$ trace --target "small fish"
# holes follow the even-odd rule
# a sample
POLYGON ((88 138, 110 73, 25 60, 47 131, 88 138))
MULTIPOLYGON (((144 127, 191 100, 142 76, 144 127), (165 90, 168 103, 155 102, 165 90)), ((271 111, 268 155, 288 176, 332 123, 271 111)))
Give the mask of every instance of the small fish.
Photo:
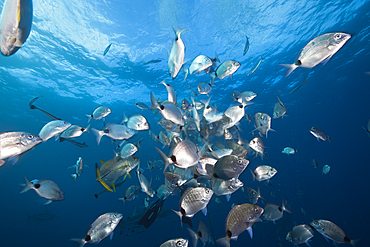
POLYGON ((267 139, 267 134, 270 130, 274 131, 275 130, 271 129, 271 118, 268 114, 264 113, 257 112, 256 114, 255 112, 255 127, 258 131, 260 135, 260 136, 265 134, 267 139))
POLYGON ((304 82, 308 82, 304 77, 304 80, 292 89, 289 93, 290 94, 296 91, 302 86, 304 82))
POLYGON ((144 175, 140 170, 140 166, 138 164, 137 169, 137 171, 136 171, 140 186, 141 186, 141 190, 147 194, 148 196, 152 197, 154 196, 153 191, 151 187, 152 180, 149 182, 144 175))
POLYGON ((253 173, 251 169, 251 172, 253 176, 253 181, 257 180, 258 181, 262 181, 271 179, 272 177, 276 175, 277 171, 276 169, 270 166, 266 165, 261 165, 257 167, 253 173))
POLYGON ((90 122, 91 119, 97 120, 103 118, 103 119, 112 112, 111 111, 108 107, 106 107, 101 105, 94 109, 93 113, 90 115, 86 114, 87 120, 87 122, 90 122))
POLYGON ((240 103, 244 105, 246 105, 250 104, 250 101, 257 97, 257 94, 251 91, 247 91, 241 92, 237 91, 233 91, 233 95, 232 97, 234 101, 238 101, 240 103))
POLYGON ((143 64, 144 66, 150 64, 158 63, 162 61, 162 59, 154 59, 147 62, 144 62, 143 64))
POLYGON ((69 139, 69 138, 73 138, 81 136, 84 132, 90 132, 90 126, 89 124, 86 128, 82 128, 81 126, 76 125, 72 125, 60 134, 60 138, 69 139))
POLYGON ((26 184, 23 188, 20 193, 24 193, 30 190, 31 189, 35 190, 38 195, 48 200, 44 205, 48 204, 54 201, 58 201, 63 200, 65 199, 64 194, 64 193, 61 189, 54 181, 45 179, 41 180, 35 179, 30 182, 25 178, 26 184))
POLYGON ((316 137, 318 141, 320 139, 324 141, 329 140, 330 143, 331 141, 331 140, 329 136, 327 136, 325 132, 321 129, 317 127, 313 127, 310 129, 310 133, 316 137))
POLYGON ((278 101, 275 104, 273 112, 273 119, 277 119, 282 117, 286 114, 287 110, 286 108, 279 98, 280 97, 277 97, 278 101))
POLYGON ((316 168, 318 168, 318 162, 314 159, 312 159, 312 165, 316 168))
POLYGON ((158 84, 163 84, 165 86, 168 93, 168 102, 170 102, 176 105, 177 103, 177 99, 175 91, 173 86, 169 84, 165 83, 165 81, 163 81, 158 84))
POLYGON ((183 115, 179 108, 176 107, 173 103, 167 102, 159 104, 156 100, 154 96, 153 92, 151 92, 151 100, 152 104, 151 109, 158 109, 160 112, 163 118, 169 120, 178 125, 183 126, 184 126, 184 120, 183 115))
POLYGON ((204 55, 200 55, 195 58, 194 59, 191 64, 188 70, 189 75, 190 74, 199 73, 202 71, 207 69, 212 66, 212 60, 208 57, 204 55))
POLYGON ((285 147, 282 152, 283 153, 289 155, 293 154, 298 153, 298 150, 290 147, 285 147))
POLYGON ((106 125, 105 126, 103 130, 99 130, 92 128, 91 127, 91 131, 96 137, 96 139, 99 146, 101 139, 103 136, 107 136, 115 140, 126 140, 130 138, 137 133, 136 131, 129 128, 125 125, 118 124, 114 123, 110 123, 106 125))
POLYGON ((223 203, 222 199, 219 197, 215 197, 215 199, 214 199, 216 203, 220 204, 223 203))
POLYGON ((212 85, 211 83, 203 82, 199 82, 197 87, 198 89, 199 94, 209 94, 212 90, 212 85))
POLYGON ((26 152, 44 141, 38 136, 25 132, 5 132, 0 134, 0 167, 5 163, 4 159, 9 158, 8 160, 14 165, 18 161, 22 154, 26 152))
POLYGON ((139 114, 135 114, 129 117, 129 118, 124 120, 124 121, 127 120, 127 127, 130 129, 139 131, 143 130, 147 130, 151 128, 150 127, 149 124, 147 120, 143 115, 139 114))
POLYGON ((262 60, 266 59, 261 56, 261 58, 258 63, 247 75, 248 76, 252 75, 258 68, 260 65, 262 61, 262 60))
POLYGON ((285 211, 289 213, 293 213, 292 212, 286 204, 284 199, 282 199, 282 206, 272 203, 267 203, 264 209, 264 213, 262 216, 263 220, 273 221, 274 222, 279 219, 283 217, 283 212, 285 211))
POLYGON ((56 141, 59 137, 59 135, 71 126, 71 125, 72 124, 62 120, 54 120, 49 122, 45 125, 43 127, 40 131, 38 136, 43 140, 43 142, 47 141, 49 139, 54 136, 55 136, 56 141))
POLYGON ((220 79, 221 80, 225 78, 226 77, 231 76, 237 71, 241 64, 239 62, 231 60, 227 60, 220 64, 217 68, 214 75, 212 74, 211 73, 211 77, 214 81, 215 77, 216 77, 220 79))
POLYGON ((87 243, 92 243, 96 244, 100 243, 100 241, 110 235, 112 236, 113 232, 124 215, 117 213, 106 213, 104 214, 99 216, 91 225, 88 229, 84 238, 80 239, 69 239, 78 243, 80 247, 82 247, 87 243))
POLYGON ((134 144, 130 143, 126 143, 121 149, 119 155, 120 155, 122 159, 124 159, 128 157, 133 155, 134 154, 138 151, 138 149, 134 144))
POLYGON ((76 170, 75 174, 71 174, 71 175, 74 179, 74 182, 76 182, 77 178, 78 177, 80 176, 83 168, 83 166, 85 166, 87 165, 84 165, 83 160, 82 157, 79 157, 75 165, 68 167, 69 168, 75 168, 76 170))
POLYGON ((353 246, 357 246, 355 245, 360 241, 358 240, 351 240, 345 232, 338 226, 332 222, 328 220, 312 220, 314 221, 309 224, 313 227, 327 240, 329 239, 335 241, 333 242, 341 244, 344 243, 349 243, 353 246))
POLYGON ((322 62, 324 66, 336 52, 351 38, 350 34, 343 33, 337 32, 339 33, 329 33, 323 34, 311 40, 300 52, 297 57, 297 61, 292 64, 278 64, 281 66, 285 67, 287 70, 285 77, 289 76, 290 73, 297 68, 300 67, 311 69, 322 62))
POLYGON ((291 231, 287 233, 286 240, 287 240, 291 242, 295 245, 301 244, 305 243, 308 247, 309 246, 311 245, 308 243, 310 240, 314 235, 314 228, 310 225, 306 224, 302 224, 300 225, 295 225, 291 231))
POLYGON ((217 62, 221 63, 220 62, 220 59, 219 61, 216 51, 215 54, 215 58, 210 60, 212 61, 212 65, 213 66, 211 66, 207 69, 204 71, 207 73, 212 73, 216 70, 217 66, 217 62))
POLYGON ((264 145, 262 139, 260 137, 256 137, 252 139, 249 143, 249 147, 253 149, 256 153, 256 154, 260 154, 263 158, 264 149, 264 145))
POLYGON ((110 43, 106 48, 104 51, 103 56, 105 56, 108 52, 110 49, 112 45, 112 43, 110 43))
POLYGON ((149 110, 149 108, 145 103, 141 102, 134 102, 135 105, 140 109, 145 110, 149 110))
POLYGON ((206 224, 201 221, 199 222, 198 231, 196 232, 192 231, 191 229, 187 228, 190 235, 193 241, 193 246, 196 247, 199 239, 202 241, 203 245, 203 246, 209 242, 212 242, 212 238, 210 234, 210 231, 206 224))
POLYGON ((188 240, 179 238, 180 239, 172 239, 165 242, 160 245, 159 247, 188 247, 188 240))
POLYGON ((243 53, 243 56, 246 54, 249 49, 249 39, 247 35, 246 36, 246 42, 243 53))
POLYGON ((217 108, 213 108, 213 107, 209 105, 209 103, 212 97, 210 97, 204 104, 204 108, 203 115, 207 122, 211 123, 219 121, 223 118, 223 113, 218 111, 217 112, 217 108))
POLYGON ((261 194, 261 191, 259 186, 258 185, 258 189, 257 191, 252 188, 251 188, 247 186, 247 192, 251 203, 253 204, 257 204, 259 198, 260 199, 267 201, 266 200, 261 194))
POLYGON ((185 111, 189 111, 192 110, 192 106, 188 100, 184 98, 181 105, 181 109, 185 111))
POLYGON ((301 212, 305 215, 306 215, 306 211, 302 208, 304 207, 301 207, 301 212))
POLYGON ((185 51, 185 46, 182 40, 181 39, 181 33, 188 29, 178 30, 174 28, 176 27, 173 27, 176 37, 173 42, 172 45, 168 60, 168 64, 169 72, 172 78, 176 78, 177 75, 181 68, 184 63, 185 51))
POLYGON ((29 102, 29 106, 31 106, 35 101, 41 97, 43 97, 43 94, 41 94, 41 95, 34 98, 29 102))
POLYGON ((322 171, 323 174, 327 174, 330 170, 332 168, 328 165, 324 165, 322 171))
POLYGON ((170 146, 170 141, 166 134, 162 131, 160 131, 158 137, 160 142, 165 146, 170 146))
POLYGON ((234 178, 236 178, 245 170, 249 163, 249 160, 246 159, 242 157, 239 157, 235 155, 227 155, 218 160, 214 166, 214 172, 213 176, 216 178, 227 180, 234 178))
POLYGON ((140 187, 139 187, 135 185, 130 185, 132 186, 129 186, 126 190, 123 198, 118 198, 118 200, 121 200, 123 205, 124 205, 124 204, 126 200, 129 201, 134 200, 137 196, 140 191, 140 187))

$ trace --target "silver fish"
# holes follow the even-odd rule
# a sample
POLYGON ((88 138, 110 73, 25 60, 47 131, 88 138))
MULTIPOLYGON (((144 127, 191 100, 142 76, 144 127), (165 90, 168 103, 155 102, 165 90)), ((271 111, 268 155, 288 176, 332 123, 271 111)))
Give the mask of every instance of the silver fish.
POLYGON ((262 60, 266 59, 261 56, 261 58, 256 66, 252 69, 251 70, 247 75, 248 76, 252 75, 258 68, 260 65, 262 61, 262 60))
POLYGON ((310 133, 316 137, 318 141, 320 139, 324 141, 329 140, 330 143, 331 141, 331 140, 329 136, 327 136, 325 132, 321 129, 317 127, 313 127, 310 129, 310 133))
POLYGON ((165 146, 170 146, 170 141, 166 134, 162 131, 160 131, 158 137, 160 142, 165 146))
POLYGON ((134 154, 138 151, 138 149, 134 144, 130 143, 126 143, 121 149, 119 155, 124 159, 128 157, 133 155, 134 154))
POLYGON ((231 75, 236 72, 236 70, 240 67, 240 63, 236 61, 230 60, 226 60, 228 61, 225 61, 218 66, 215 72, 215 75, 211 74, 211 75, 213 79, 216 77, 222 80, 223 79, 226 77, 231 75))
POLYGON ((55 120, 51 121, 42 127, 39 133, 39 137, 43 140, 43 142, 47 141, 49 139, 54 136, 56 137, 56 141, 59 137, 59 135, 71 126, 71 124, 65 121, 61 120, 55 120))
POLYGON ((81 136, 84 132, 89 132, 90 130, 90 125, 89 125, 85 128, 82 127, 77 125, 71 125, 71 126, 61 133, 60 136, 62 138, 67 138, 65 139, 73 138, 81 136))
POLYGON ((209 104, 210 101, 212 96, 204 103, 204 108, 203 115, 206 120, 210 123, 216 122, 221 120, 223 117, 223 113, 217 111, 217 108, 214 108, 211 106, 209 104))
POLYGON ((267 203, 264 209, 264 212, 262 216, 263 220, 273 221, 274 222, 279 219, 283 217, 283 212, 285 211, 289 213, 293 213, 292 212, 286 204, 284 199, 282 199, 282 206, 272 203, 267 203))
POLYGON ((287 233, 286 240, 287 240, 291 242, 295 245, 306 243, 309 247, 310 246, 308 242, 310 241, 310 240, 314 235, 314 228, 311 226, 307 224, 302 224, 298 225, 295 225, 291 231, 287 233))
POLYGON ((151 187, 152 180, 149 182, 144 175, 140 170, 140 166, 138 164, 137 170, 138 171, 136 171, 140 186, 141 186, 141 190, 147 194, 148 196, 152 197, 154 196, 153 191, 151 187))
POLYGON ((203 82, 199 82, 197 87, 198 89, 199 94, 209 94, 212 90, 212 85, 211 83, 203 82))
POLYGON ((213 178, 211 183, 211 187, 215 194, 218 196, 226 195, 226 198, 228 202, 232 193, 233 194, 235 192, 240 188, 244 186, 243 182, 238 179, 239 178, 234 178, 227 180, 215 178, 213 178))
POLYGON ((304 82, 308 82, 304 77, 304 80, 294 87, 289 93, 290 94, 296 91, 302 86, 304 82))
POLYGON ((271 129, 271 118, 268 114, 259 112, 255 114, 255 127, 261 135, 266 135, 266 139, 267 138, 267 134, 270 130, 274 131, 275 130, 271 129))
POLYGON ((161 150, 156 147, 157 150, 161 157, 164 162, 164 171, 165 171, 169 164, 175 164, 177 167, 182 168, 187 168, 193 166, 198 163, 200 157, 198 148, 192 141, 188 140, 184 140, 172 146, 170 153, 168 158, 161 150))
POLYGON ((48 204, 54 201, 58 201, 63 200, 65 199, 64 194, 64 193, 61 189, 54 181, 45 179, 41 180, 35 179, 30 182, 25 178, 26 184, 23 188, 20 193, 24 193, 30 190, 31 189, 35 190, 38 195, 48 200, 44 205, 48 204))
POLYGON ((131 116, 127 119, 127 127, 133 130, 147 130, 150 128, 147 120, 143 115, 139 114, 135 114, 131 116))
POLYGON ((237 240, 238 236, 243 232, 247 230, 251 238, 253 237, 252 227, 255 222, 261 222, 261 219, 259 218, 264 211, 264 209, 256 205, 245 203, 246 204, 237 205, 233 206, 228 215, 226 221, 226 236, 216 241, 217 245, 220 245, 230 247, 230 239, 237 240))
POLYGON ((249 39, 247 35, 246 36, 246 42, 243 53, 243 56, 246 54, 249 49, 249 39))
POLYGON ((244 105, 240 104, 242 105, 233 106, 229 107, 224 113, 224 116, 228 117, 229 119, 228 123, 224 125, 223 129, 227 129, 232 127, 236 124, 243 118, 245 114, 244 105))
POLYGON ((191 229, 187 228, 190 235, 193 241, 193 247, 196 247, 199 239, 202 241, 204 247, 205 243, 212 242, 212 238, 210 234, 210 231, 206 224, 201 221, 199 222, 198 231, 196 232, 192 231, 191 229))
POLYGON ((75 174, 71 174, 71 175, 74 179, 74 182, 76 182, 77 176, 78 178, 81 174, 83 167, 83 166, 87 166, 85 165, 84 165, 82 157, 79 157, 75 165, 68 167, 69 168, 75 168, 76 171, 75 174))
POLYGON ((182 32, 183 32, 188 29, 178 30, 176 30, 173 26, 174 32, 175 30, 176 37, 172 44, 171 50, 169 55, 168 62, 169 73, 173 79, 176 78, 177 75, 181 68, 184 63, 185 51, 185 46, 180 36, 182 32))
POLYGON ((202 71, 208 69, 211 65, 212 67, 212 60, 208 57, 204 55, 200 55, 195 58, 194 59, 191 64, 188 70, 189 70, 189 74, 199 73, 202 71))
POLYGON ((149 110, 149 108, 145 103, 141 102, 134 102, 135 105, 140 109, 145 110, 149 110))
POLYGON ((135 185, 130 185, 132 186, 129 186, 126 190, 123 198, 118 198, 118 200, 121 200, 123 205, 124 205, 124 204, 126 200, 130 201, 135 199, 140 191, 140 187, 139 187, 135 185))
POLYGON ((298 152, 299 151, 295 149, 290 147, 285 147, 282 152, 283 153, 288 155, 292 154, 292 155, 298 152))
POLYGON ((328 165, 324 165, 322 170, 322 174, 326 174, 330 171, 331 167, 328 165))
POLYGON ((32 25, 33 13, 33 7, 32 0, 20 0, 16 1, 12 0, 6 0, 3 7, 1 19, 0 24, 1 29, 0 34, 0 39, 1 53, 5 56, 9 56, 14 54, 26 41, 30 33, 32 25))
POLYGON ((175 94, 174 87, 171 85, 164 82, 166 81, 163 81, 159 83, 162 84, 165 86, 168 93, 168 102, 170 102, 176 105, 177 101, 176 92, 175 94))
POLYGON ((277 171, 276 169, 270 166, 266 165, 259 165, 252 173, 252 169, 251 172, 253 176, 253 181, 257 180, 258 181, 263 181, 271 179, 272 177, 276 175, 277 171))
POLYGON ((180 239, 172 239, 165 242, 160 245, 159 247, 188 247, 188 240, 179 238, 180 239))
POLYGON ((5 132, 0 134, 0 167, 5 163, 4 159, 9 158, 12 162, 13 165, 18 161, 21 155, 34 147, 39 144, 43 141, 39 136, 36 136, 26 132, 5 132))
POLYGON ((354 246, 358 243, 359 240, 351 240, 345 232, 338 226, 332 222, 328 220, 312 220, 314 221, 309 224, 313 227, 326 239, 330 239, 334 241, 336 243, 342 244, 343 243, 349 243, 354 246))
POLYGON ((76 241, 79 245, 79 247, 83 247, 86 243, 92 243, 96 244, 100 243, 100 241, 109 235, 112 234, 115 229, 120 221, 122 219, 123 215, 118 213, 106 213, 102 215, 101 215, 93 222, 89 228, 86 233, 85 238, 81 239, 71 239, 71 241, 76 241))
POLYGON ((91 119, 97 120, 103 118, 104 118, 111 113, 111 109, 110 109, 107 107, 101 105, 94 109, 93 113, 90 115, 86 114, 87 120, 89 123, 91 119))
POLYGON ((275 119, 283 117, 286 113, 286 108, 279 98, 280 97, 277 97, 278 101, 276 103, 274 107, 273 114, 273 119, 275 119))
POLYGON ((97 130, 91 127, 91 131, 96 137, 97 142, 99 146, 99 144, 103 136, 107 136, 115 140, 126 140, 130 138, 135 134, 136 134, 136 131, 129 128, 125 125, 118 124, 114 123, 110 123, 105 126, 103 130, 97 130))
POLYGON ((291 64, 279 64, 287 69, 286 77, 294 70, 299 67, 308 68, 308 69, 312 68, 321 63, 325 65, 336 52, 351 38, 351 34, 341 33, 326 33, 315 38, 310 41, 301 51, 298 55, 295 63, 291 64))
POLYGON ((262 156, 263 156, 264 150, 264 145, 262 139, 260 137, 256 137, 252 139, 249 143, 249 147, 253 149, 256 153, 261 155, 262 156))
POLYGON ((163 118, 169 120, 178 125, 183 126, 184 126, 184 122, 183 115, 180 109, 176 107, 173 103, 167 102, 160 104, 156 101, 153 93, 151 91, 151 98, 154 98, 154 103, 152 99, 152 103, 153 107, 161 111, 160 112, 163 118))
POLYGON ((227 180, 234 178, 236 178, 245 170, 249 163, 249 160, 239 157, 235 155, 227 155, 218 160, 214 166, 214 177, 222 179, 227 180))
POLYGON ((236 91, 236 92, 234 91, 232 96, 233 100, 237 101, 242 104, 245 105, 251 104, 250 103, 250 101, 257 97, 257 94, 251 91, 246 91, 242 92, 236 91))
POLYGON ((257 204, 259 198, 260 199, 267 201, 266 200, 261 194, 261 191, 259 185, 257 191, 252 188, 251 188, 247 186, 247 192, 250 200, 252 204, 257 204))

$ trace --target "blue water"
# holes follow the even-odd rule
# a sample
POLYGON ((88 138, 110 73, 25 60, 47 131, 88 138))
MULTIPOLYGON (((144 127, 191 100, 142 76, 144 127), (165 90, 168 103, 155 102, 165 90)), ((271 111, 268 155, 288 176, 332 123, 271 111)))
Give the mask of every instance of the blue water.
MULTIPOLYGON (((79 0, 59 1, 35 0, 32 31, 25 45, 13 56, 0 58, 0 96, 1 100, 0 131, 24 131, 36 134, 51 119, 41 112, 29 109, 28 102, 40 94, 44 96, 36 101, 35 105, 63 119, 84 127, 87 125, 85 114, 90 114, 100 103, 113 110, 105 121, 119 123, 125 114, 141 113, 147 118, 154 132, 158 133, 161 127, 155 123, 160 118, 149 111, 142 111, 133 104, 134 100, 150 103, 149 92, 153 91, 156 97, 167 99, 165 87, 157 84, 163 80, 174 86, 179 101, 189 96, 190 92, 184 81, 183 70, 173 81, 168 72, 167 59, 174 36, 172 26, 189 29, 181 35, 186 47, 185 58, 191 60, 201 53, 213 58, 216 51, 221 61, 232 59, 242 64, 233 77, 215 81, 211 96, 220 111, 226 110, 232 103, 232 90, 256 92, 255 104, 246 108, 248 113, 265 112, 271 116, 277 95, 285 105, 288 117, 271 121, 274 131, 263 141, 270 159, 247 157, 252 162, 239 179, 254 189, 259 185, 268 202, 280 204, 283 197, 290 204, 293 214, 284 216, 275 226, 272 222, 257 223, 253 226, 254 236, 252 240, 245 231, 230 246, 280 246, 292 246, 285 237, 295 224, 308 223, 314 219, 327 219, 337 224, 353 239, 362 239, 362 246, 370 246, 368 239, 369 167, 369 155, 370 139, 362 126, 366 126, 370 116, 369 102, 370 78, 365 72, 370 72, 370 3, 364 0, 348 1, 233 1, 92 1, 79 0), (297 54, 308 41, 321 34, 333 31, 343 31, 354 35, 349 41, 325 66, 319 65, 310 70, 298 68, 288 78, 284 78, 285 70, 276 64, 294 62, 297 54), (265 163, 277 168, 278 173, 271 181, 274 187, 253 181, 249 169, 265 163), (332 143, 317 141, 308 131, 313 125, 322 128, 331 137, 332 143), (293 156, 286 156, 280 152, 288 145, 300 150, 293 156), (263 55, 265 59, 253 75, 246 76, 263 55), (308 80, 297 92, 288 94, 304 77, 308 80), (248 53, 242 57, 246 34, 249 38, 250 46, 248 53), (321 173, 323 164, 331 165, 331 170, 326 176, 321 173), (104 48, 112 42, 112 46, 107 55, 103 56, 104 48), (315 169, 310 163, 313 158, 319 162, 319 168, 315 169), (159 63, 142 65, 153 59, 161 59, 159 63), (308 213, 302 214, 301 207, 308 213)), ((80 148, 66 142, 60 143, 51 139, 28 152, 13 166, 7 163, 0 168, 0 246, 76 246, 69 238, 82 238, 90 225, 99 215, 108 212, 120 212, 126 218, 132 215, 134 208, 143 206, 144 194, 124 205, 118 200, 130 184, 139 184, 135 175, 113 193, 106 193, 95 199, 94 194, 104 189, 95 179, 94 164, 101 159, 105 161, 114 157, 113 146, 106 136, 98 146, 93 135, 84 134, 75 141, 86 142, 89 148, 80 148), (65 191, 65 200, 52 203, 46 207, 59 218, 39 223, 27 222, 26 211, 30 214, 41 213, 44 209, 35 191, 19 194, 25 176, 29 179, 52 179, 65 191), (75 163, 80 156, 88 166, 74 184, 71 177, 72 169, 66 169, 75 163)), ((98 246, 157 246, 169 239, 181 237, 191 240, 186 229, 181 227, 176 215, 172 214, 155 223, 143 233, 132 235, 126 231, 120 236, 117 229, 112 240, 104 239, 98 246)), ((231 196, 231 201, 217 204, 213 199, 207 207, 216 239, 225 236, 224 223, 232 203, 240 204, 249 202, 240 189, 231 196)), ((140 151, 136 154, 141 160, 141 166, 145 168, 149 155, 153 161, 159 156, 146 130, 132 137, 132 143, 144 137, 140 151)), ((241 122, 242 136, 248 141, 252 139, 253 126, 244 117, 241 122)), ((209 75, 203 74, 188 76, 189 85, 195 90, 198 82, 209 81, 209 75)), ((311 242, 311 246, 333 246, 317 233, 311 242)), ((161 176, 161 181, 152 180, 154 189, 164 182, 161 171, 145 172, 147 178, 161 176)), ((178 196, 168 198, 163 207, 178 210, 178 196)), ((209 226, 208 218, 199 212, 193 219, 194 230, 201 219, 209 226)), ((93 121, 93 127, 102 129, 103 121, 93 121)), ((203 96, 195 99, 207 99, 203 96)))

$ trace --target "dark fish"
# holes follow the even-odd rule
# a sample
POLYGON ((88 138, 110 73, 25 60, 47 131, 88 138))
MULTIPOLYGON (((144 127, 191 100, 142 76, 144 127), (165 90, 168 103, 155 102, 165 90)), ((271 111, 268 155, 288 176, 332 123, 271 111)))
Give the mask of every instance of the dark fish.
POLYGON ((246 42, 243 53, 243 56, 246 54, 249 49, 249 39, 247 35, 246 36, 246 42))
POLYGON ((107 54, 111 47, 112 43, 110 43, 106 48, 104 51, 103 56, 105 56, 107 54))
POLYGON ((304 80, 292 89, 289 93, 290 94, 296 91, 301 87, 304 82, 308 82, 304 77, 304 80))
POLYGON ((324 141, 329 140, 330 143, 331 141, 331 140, 329 136, 327 136, 325 132, 321 129, 317 127, 313 127, 310 129, 310 133, 316 137, 318 141, 320 139, 324 141))
POLYGON ((262 60, 266 59, 261 56, 261 58, 258 63, 247 75, 248 76, 252 75, 257 69, 260 65, 262 61, 262 60))
POLYGON ((137 224, 142 225, 147 229, 150 227, 159 215, 162 209, 163 205, 164 202, 166 198, 165 197, 161 197, 163 198, 159 198, 154 204, 152 204, 148 210, 139 221, 137 224))
POLYGON ((318 162, 314 159, 312 159, 312 165, 316 168, 318 168, 318 162))
POLYGON ((54 120, 63 120, 59 118, 54 116, 51 114, 33 105, 30 105, 30 109, 35 109, 39 110, 44 113, 50 117, 54 120))
POLYGON ((60 142, 67 141, 73 144, 74 145, 75 145, 82 148, 84 147, 88 147, 87 143, 86 145, 85 142, 81 143, 78 142, 73 140, 68 139, 61 137, 59 138, 60 142))
POLYGON ((38 98, 43 97, 43 94, 41 94, 41 95, 36 97, 29 102, 29 106, 31 106, 38 98))
POLYGON ((162 61, 162 59, 154 59, 147 62, 143 62, 145 63, 142 65, 155 64, 153 63, 158 63, 162 61))

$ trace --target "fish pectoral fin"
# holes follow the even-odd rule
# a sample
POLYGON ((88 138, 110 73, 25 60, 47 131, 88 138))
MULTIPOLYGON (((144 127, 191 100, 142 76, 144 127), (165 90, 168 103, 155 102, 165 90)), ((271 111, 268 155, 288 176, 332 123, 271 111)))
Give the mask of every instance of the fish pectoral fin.
POLYGON ((13 165, 18 162, 19 158, 20 160, 21 155, 16 155, 11 157, 10 158, 9 156, 8 161, 10 161, 12 165, 13 165))
POLYGON ((23 43, 17 39, 15 38, 13 39, 16 39, 14 45, 14 46, 18 47, 22 47, 23 45, 23 43))
POLYGON ((322 61, 322 64, 323 66, 331 59, 332 55, 330 55, 322 61))
POLYGON ((5 161, 4 160, 0 160, 0 166, 4 165, 5 161))

